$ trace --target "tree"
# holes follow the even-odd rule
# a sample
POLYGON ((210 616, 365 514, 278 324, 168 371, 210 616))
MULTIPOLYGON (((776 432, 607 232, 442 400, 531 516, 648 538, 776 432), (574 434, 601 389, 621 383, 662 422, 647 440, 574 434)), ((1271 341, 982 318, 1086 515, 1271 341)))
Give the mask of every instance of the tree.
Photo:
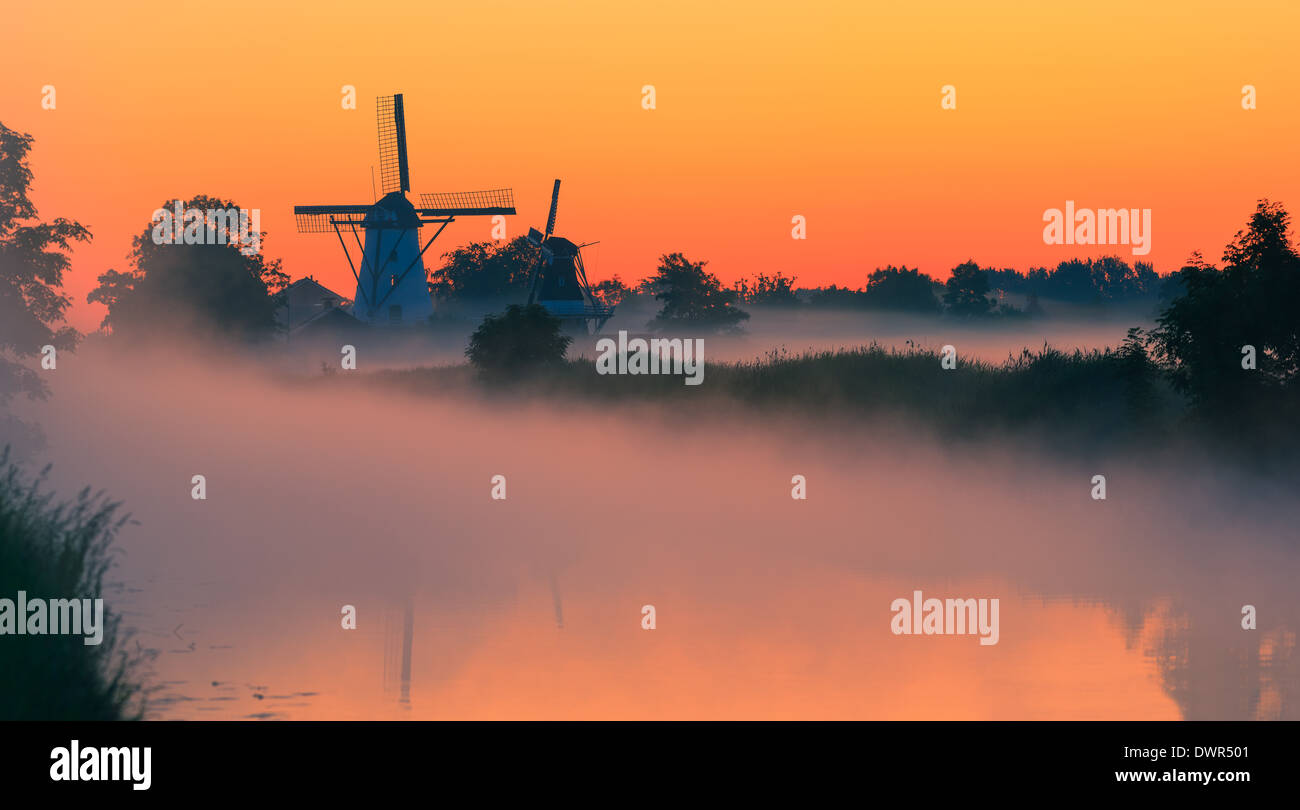
POLYGON ((274 296, 287 286, 288 276, 282 272, 279 258, 268 262, 259 251, 247 250, 232 219, 212 215, 216 211, 240 211, 234 202, 201 195, 183 203, 182 209, 204 212, 204 219, 195 226, 207 232, 203 244, 187 244, 158 236, 165 231, 162 223, 152 222, 133 241, 133 251, 128 255, 132 268, 125 273, 110 269, 99 276, 100 285, 88 295, 87 301, 105 304, 109 310, 102 324, 117 333, 141 333, 157 330, 181 330, 193 333, 212 332, 242 340, 268 338, 276 329, 274 296))
POLYGON ((444 265, 431 273, 430 290, 432 294, 446 300, 489 299, 522 299, 527 293, 531 273, 538 260, 538 248, 524 237, 519 237, 511 241, 476 242, 443 254, 444 265))
POLYGON ((999 290, 1011 293, 1027 293, 1032 289, 1029 275, 1020 273, 1012 268, 993 269, 987 267, 986 272, 990 289, 999 290))
POLYGON ((896 267, 890 265, 883 269, 877 268, 869 275, 865 292, 867 306, 875 308, 929 314, 938 313, 941 309, 940 303, 934 291, 934 280, 928 275, 922 274, 916 268, 896 267))
POLYGON ((1291 241, 1289 216, 1282 206, 1261 199, 1245 230, 1239 231, 1224 250, 1222 270, 1195 254, 1178 275, 1184 290, 1162 312, 1150 337, 1156 355, 1167 367, 1174 387, 1187 395, 1206 415, 1223 415, 1240 408, 1261 404, 1270 394, 1289 393, 1294 396, 1300 364, 1300 257, 1291 241), (1254 346, 1255 369, 1243 368, 1244 350, 1254 346))
POLYGON ((1152 264, 1148 262, 1137 262, 1134 266, 1134 287, 1132 295, 1151 298, 1158 295, 1162 284, 1163 280, 1156 272, 1152 264))
POLYGON ((488 315, 472 335, 465 353, 472 365, 488 378, 502 378, 561 363, 573 338, 563 334, 561 321, 538 304, 528 306, 510 305, 502 315, 488 315))
POLYGON ((623 283, 617 273, 612 279, 601 281, 592 288, 593 296, 607 305, 616 306, 622 303, 631 296, 635 294, 633 290, 623 283))
MULTIPOLYGON (((74 348, 80 335, 63 321, 71 299, 62 292, 64 275, 71 265, 68 253, 74 242, 90 242, 91 232, 78 222, 62 218, 41 223, 29 195, 33 176, 27 161, 33 138, 0 125, 0 406, 6 405, 17 393, 43 400, 49 392, 41 378, 23 362, 42 353, 44 346, 53 346, 56 352, 74 348)), ((0 447, 11 441, 30 447, 40 442, 37 429, 0 414, 0 447)))
POLYGON ((1060 263, 1050 275, 1048 281, 1051 297, 1057 300, 1078 303, 1086 303, 1098 299, 1094 282, 1092 263, 1085 259, 1071 259, 1060 263))
POLYGON ((1135 426, 1148 427, 1158 424, 1157 413, 1160 407, 1160 403, 1155 384, 1159 374, 1158 364, 1150 357, 1149 347, 1150 339, 1139 326, 1127 330, 1126 338, 1113 354, 1108 354, 1117 365, 1120 378, 1124 383, 1126 409, 1129 422, 1135 426))
POLYGON ((788 306, 800 304, 793 287, 797 277, 788 277, 778 271, 771 276, 761 273, 757 275, 752 283, 742 278, 737 282, 735 290, 739 299, 749 304, 775 306, 788 306))
POLYGON ((864 306, 865 296, 863 291, 833 285, 823 288, 815 288, 809 297, 809 305, 814 307, 837 308, 859 308, 864 306))
POLYGON ((663 302, 663 307, 650 326, 659 329, 684 326, 722 331, 738 331, 740 322, 749 318, 749 314, 734 306, 737 296, 736 291, 724 289, 717 277, 704 271, 707 262, 691 262, 679 252, 661 256, 657 272, 648 281, 656 299, 663 302))
POLYGON ((987 275, 976 263, 969 261, 954 268, 951 276, 946 283, 943 301, 951 314, 961 317, 981 317, 989 315, 994 310, 994 301, 987 296, 989 289, 987 275))

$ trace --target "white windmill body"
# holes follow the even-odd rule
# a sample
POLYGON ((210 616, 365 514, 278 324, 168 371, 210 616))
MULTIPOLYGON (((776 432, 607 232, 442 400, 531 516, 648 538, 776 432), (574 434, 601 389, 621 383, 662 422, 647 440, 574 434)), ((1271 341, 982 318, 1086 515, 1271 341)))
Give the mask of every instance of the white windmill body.
POLYGON ((364 248, 358 274, 357 292, 354 298, 353 315, 359 319, 372 323, 402 324, 426 321, 434 312, 418 238, 419 218, 412 204, 400 193, 394 192, 387 195, 367 212, 364 222, 364 248))
POLYGON ((458 216, 515 215, 512 190, 506 189, 421 195, 422 207, 417 208, 405 197, 410 188, 403 95, 380 97, 377 102, 381 178, 384 197, 372 204, 294 206, 299 232, 321 233, 333 230, 339 238, 357 284, 352 313, 358 320, 375 325, 413 325, 427 322, 434 310, 422 257, 443 229, 458 216), (420 227, 434 224, 440 226, 421 247, 420 227), (342 233, 347 229, 360 253, 359 261, 355 260, 342 233))

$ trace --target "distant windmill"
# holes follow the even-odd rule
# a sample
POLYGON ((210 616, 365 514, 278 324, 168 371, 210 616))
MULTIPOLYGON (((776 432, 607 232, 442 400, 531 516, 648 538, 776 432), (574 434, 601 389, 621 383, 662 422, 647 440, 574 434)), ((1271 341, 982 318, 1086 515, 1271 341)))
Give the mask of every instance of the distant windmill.
POLYGON ((377 100, 381 185, 385 195, 374 204, 294 206, 299 233, 322 233, 335 230, 357 283, 353 307, 354 317, 372 323, 409 324, 426 320, 433 312, 422 256, 445 227, 457 216, 515 214, 512 189, 420 195, 422 207, 417 209, 405 197, 410 189, 403 96, 398 94, 377 100), (359 269, 341 233, 348 228, 361 252, 359 269), (421 249, 418 236, 420 226, 434 224, 441 225, 421 249), (356 230, 364 230, 364 247, 356 230))
POLYGON ((538 261, 530 277, 528 304, 538 303, 567 325, 592 333, 598 332, 613 314, 615 308, 593 297, 579 250, 588 245, 577 245, 567 239, 552 235, 556 221, 560 180, 555 179, 545 234, 530 227, 528 240, 540 248, 538 261))

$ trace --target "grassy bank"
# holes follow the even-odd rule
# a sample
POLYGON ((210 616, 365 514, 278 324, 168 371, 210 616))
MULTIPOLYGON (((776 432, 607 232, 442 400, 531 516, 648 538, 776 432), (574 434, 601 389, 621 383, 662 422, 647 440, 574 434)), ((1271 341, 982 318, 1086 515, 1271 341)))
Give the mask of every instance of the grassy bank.
MULTIPOLYGON (((41 491, 41 479, 28 477, 4 452, 0 452, 0 598, 16 601, 19 590, 32 599, 96 599, 104 596, 103 579, 111 563, 111 546, 115 533, 126 519, 117 517, 118 505, 83 490, 73 501, 56 502, 52 494, 41 491)), ((138 718, 143 691, 132 679, 131 664, 120 648, 117 619, 105 601, 101 644, 87 646, 84 635, 0 635, 0 719, 73 720, 106 720, 138 718)))

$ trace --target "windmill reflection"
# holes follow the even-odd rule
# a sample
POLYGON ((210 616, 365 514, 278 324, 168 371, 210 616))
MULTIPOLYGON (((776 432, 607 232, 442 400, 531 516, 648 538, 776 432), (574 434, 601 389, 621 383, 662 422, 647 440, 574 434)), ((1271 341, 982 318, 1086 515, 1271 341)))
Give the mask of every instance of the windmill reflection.
POLYGON ((562 630, 564 628, 563 613, 563 607, 557 579, 553 571, 550 574, 550 582, 553 600, 554 610, 557 628, 562 630))
POLYGON ((397 610, 391 609, 387 612, 385 624, 383 683, 386 696, 397 692, 399 705, 410 710, 411 660, 413 646, 414 612, 413 599, 407 598, 399 620, 397 610))

